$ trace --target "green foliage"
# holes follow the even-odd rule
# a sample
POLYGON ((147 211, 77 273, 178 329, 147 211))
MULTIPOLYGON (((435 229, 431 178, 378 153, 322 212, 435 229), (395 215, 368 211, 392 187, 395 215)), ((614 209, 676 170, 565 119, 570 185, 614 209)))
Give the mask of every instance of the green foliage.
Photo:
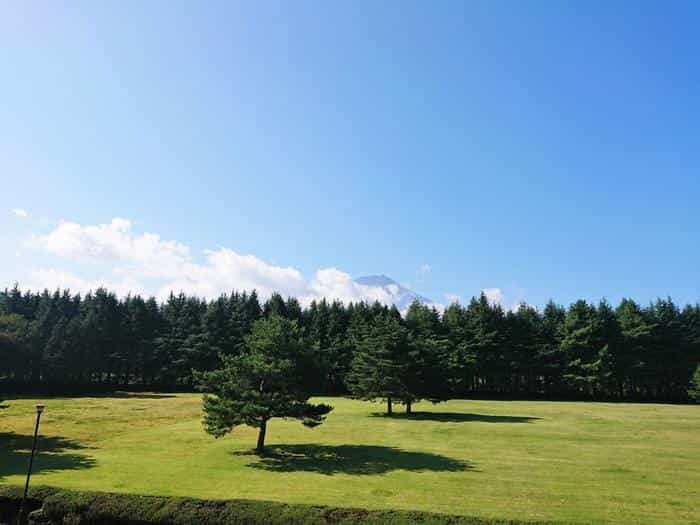
POLYGON ((37 323, 15 313, 0 314, 0 377, 2 373, 2 367, 6 370, 14 370, 16 375, 27 375, 31 365, 39 359, 38 350, 37 323))
POLYGON ((441 321, 439 312, 433 307, 425 306, 414 300, 407 312, 405 323, 410 333, 411 341, 407 358, 406 383, 409 397, 403 400, 407 407, 407 412, 411 411, 411 404, 422 399, 427 399, 436 403, 448 399, 452 393, 447 368, 450 345, 441 321))
POLYGON ((204 425, 207 432, 218 438, 233 430, 236 426, 245 425, 260 429, 257 450, 263 450, 267 422, 273 418, 298 418, 306 427, 313 427, 322 423, 332 407, 322 404, 312 404, 308 402, 310 395, 305 377, 308 370, 309 356, 301 342, 296 322, 271 313, 253 324, 251 334, 247 336, 245 348, 239 355, 233 356, 222 355, 222 368, 198 374, 200 388, 206 392, 204 399, 204 425))
MULTIPOLYGON (((77 492, 38 487, 30 492, 31 510, 41 508, 41 518, 52 524, 78 523, 96 525, 215 525, 351 525, 356 524, 381 525, 555 525, 555 522, 535 522, 494 520, 472 517, 452 516, 412 511, 384 511, 316 506, 297 504, 293 505, 266 501, 232 500, 218 501, 90 492, 77 492)), ((0 516, 8 520, 15 519, 21 493, 18 487, 0 487, 0 516)))
POLYGON ((313 367, 317 371, 316 378, 311 380, 314 390, 319 392, 344 393, 348 392, 347 377, 353 353, 353 346, 348 335, 348 330, 350 323, 350 314, 341 302, 335 300, 329 305, 326 299, 319 301, 313 301, 304 314, 303 323, 306 327, 306 333, 309 344, 313 351, 313 367))
POLYGON ((354 397, 365 400, 386 400, 388 414, 392 413, 392 400, 406 400, 412 397, 408 383, 409 363, 412 347, 408 330, 394 317, 387 313, 381 316, 359 336, 349 378, 351 391, 354 397))
POLYGON ((700 363, 696 368, 691 380, 688 392, 689 397, 697 402, 700 402, 700 363))
POLYGON ((396 308, 378 304, 315 301, 303 308, 297 299, 274 294, 262 304, 255 292, 233 292, 208 300, 174 293, 163 302, 137 296, 121 298, 102 288, 82 296, 63 291, 22 292, 16 287, 0 292, 0 391, 97 391, 138 388, 190 390, 194 388, 193 370, 211 371, 222 367, 221 356, 240 356, 253 325, 259 318, 276 316, 297 322, 298 335, 305 349, 305 390, 319 394, 346 394, 352 389, 357 396, 393 400, 409 406, 420 399, 439 401, 451 396, 487 396, 687 401, 689 381, 700 358, 700 305, 677 306, 667 298, 644 307, 626 298, 614 309, 605 301, 595 305, 579 300, 566 309, 550 301, 541 311, 524 304, 508 312, 482 294, 464 305, 452 304, 442 313, 419 303, 412 304, 403 318, 396 308), (395 338, 401 345, 377 343, 387 329, 396 330, 395 338), (373 360, 391 374, 386 379, 368 369, 373 360))

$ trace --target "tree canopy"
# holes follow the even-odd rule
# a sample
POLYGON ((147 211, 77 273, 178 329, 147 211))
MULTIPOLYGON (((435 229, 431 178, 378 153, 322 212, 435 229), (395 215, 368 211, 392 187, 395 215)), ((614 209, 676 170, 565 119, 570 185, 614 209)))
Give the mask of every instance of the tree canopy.
POLYGON ((268 421, 273 418, 298 418, 305 426, 314 427, 322 423, 333 407, 323 404, 314 404, 307 402, 311 394, 306 378, 310 356, 301 342, 296 322, 281 317, 275 312, 268 317, 254 322, 250 333, 245 339, 245 345, 239 355, 222 355, 222 366, 218 369, 198 374, 199 387, 206 392, 204 399, 204 425, 207 432, 217 438, 230 432, 237 426, 243 424, 260 429, 256 449, 263 451, 268 421))
POLYGON ((0 292, 0 391, 31 392, 93 391, 120 388, 179 389, 190 390, 195 386, 193 370, 206 371, 222 368, 225 359, 242 355, 255 322, 275 316, 294 322, 307 359, 305 389, 318 394, 347 394, 395 401, 409 406, 417 399, 438 401, 447 397, 478 396, 687 401, 694 371, 700 362, 700 305, 677 306, 669 297, 644 305, 626 298, 615 307, 606 302, 576 301, 567 308, 550 301, 541 310, 525 304, 509 312, 480 295, 463 304, 451 304, 441 312, 418 302, 402 313, 386 305, 319 300, 302 307, 296 299, 274 295, 262 302, 255 292, 235 292, 207 300, 183 294, 172 294, 163 302, 134 295, 121 298, 103 288, 81 296, 64 290, 25 293, 16 287, 0 292))
POLYGON ((688 392, 690 398, 697 402, 700 402, 700 363, 696 368, 691 381, 688 392))

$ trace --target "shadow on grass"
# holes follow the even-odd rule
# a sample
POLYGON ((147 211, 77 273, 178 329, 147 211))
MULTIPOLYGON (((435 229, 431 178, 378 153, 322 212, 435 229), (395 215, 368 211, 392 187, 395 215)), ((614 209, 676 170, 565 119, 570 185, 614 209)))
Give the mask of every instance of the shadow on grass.
POLYGON ((477 422, 500 423, 527 423, 541 419, 537 417, 517 416, 507 416, 465 413, 439 412, 413 412, 412 414, 396 413, 390 416, 384 413, 371 413, 371 417, 381 417, 391 419, 403 419, 421 421, 450 422, 477 422))
MULTIPOLYGON (((32 473, 82 469, 92 467, 96 464, 93 459, 73 452, 88 448, 76 442, 59 436, 45 436, 39 435, 32 473)), ((7 433, 0 433, 0 483, 7 476, 26 474, 30 458, 33 440, 33 435, 23 435, 11 432, 7 433)))
MULTIPOLYGON (((474 470, 470 463, 430 453, 407 451, 393 447, 366 445, 340 445, 336 446, 307 444, 272 446, 254 462, 247 465, 253 468, 276 472, 292 472, 303 471, 331 475, 340 473, 358 475, 380 474, 395 470, 422 471, 439 471, 456 472, 474 470)), ((235 455, 255 455, 251 452, 236 452, 235 455)))
POLYGON ((13 400, 19 400, 58 399, 100 398, 111 399, 165 399, 178 397, 174 394, 156 393, 134 393, 125 391, 103 392, 87 392, 68 393, 58 392, 47 394, 47 393, 7 395, 5 398, 6 401, 13 400))
POLYGON ((177 396, 172 394, 148 393, 134 393, 123 391, 116 391, 114 392, 104 393, 100 393, 89 396, 89 397, 106 398, 119 398, 142 399, 161 399, 174 398, 177 396))

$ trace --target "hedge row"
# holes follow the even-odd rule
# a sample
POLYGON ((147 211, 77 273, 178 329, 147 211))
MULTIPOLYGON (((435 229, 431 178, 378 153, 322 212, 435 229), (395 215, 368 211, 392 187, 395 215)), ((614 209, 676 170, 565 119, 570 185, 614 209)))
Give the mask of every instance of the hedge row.
MULTIPOLYGON (((493 520, 473 517, 451 516, 415 511, 378 511, 247 500, 228 500, 224 501, 88 492, 78 492, 41 487, 31 490, 26 510, 33 511, 32 522, 59 525, 66 523, 78 525, 279 525, 283 524, 310 525, 350 525, 354 524, 399 525, 544 525, 546 522, 532 522, 493 520)), ((15 523, 22 493, 20 487, 0 487, 0 523, 15 523)), ((555 525, 552 521, 545 525, 555 525)))

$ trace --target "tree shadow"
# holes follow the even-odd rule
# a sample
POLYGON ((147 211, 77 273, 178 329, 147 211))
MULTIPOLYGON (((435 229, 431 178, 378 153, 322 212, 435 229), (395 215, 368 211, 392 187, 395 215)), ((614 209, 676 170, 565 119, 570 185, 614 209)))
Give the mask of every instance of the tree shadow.
POLYGON ((390 416, 384 413, 371 413, 371 417, 383 417, 391 419, 401 419, 421 421, 450 422, 460 422, 458 423, 473 422, 502 423, 527 423, 541 419, 537 417, 521 416, 507 416, 465 413, 439 412, 414 412, 411 414, 401 413, 397 413, 390 416))
POLYGON ((59 393, 49 397, 68 398, 83 398, 87 397, 91 398, 124 399, 164 399, 177 397, 176 395, 172 394, 152 392, 154 393, 131 392, 127 391, 110 391, 106 392, 95 392, 73 393, 59 393))
POLYGON ((148 393, 121 391, 99 392, 93 392, 87 391, 85 392, 60 392, 19 395, 8 395, 3 399, 7 400, 34 399, 68 399, 85 398, 128 399, 165 399, 178 397, 174 394, 152 392, 154 393, 148 393))
MULTIPOLYGON (((37 443, 37 451, 35 455, 32 472, 52 472, 62 470, 74 470, 94 467, 95 463, 93 459, 81 454, 72 452, 88 448, 79 443, 59 436, 45 436, 39 435, 37 443)), ((34 435, 23 435, 10 432, 0 434, 0 483, 5 477, 26 474, 29 463, 34 435)))
POLYGON ((172 394, 148 393, 135 393, 123 391, 114 391, 116 392, 103 393, 95 394, 89 397, 104 398, 116 398, 139 399, 160 399, 175 398, 176 396, 172 394))
MULTIPOLYGON (((253 468, 276 472, 295 472, 302 471, 330 475, 336 474, 367 475, 384 473, 395 470, 460 472, 474 469, 469 463, 462 461, 431 453, 406 451, 395 447, 368 445, 340 445, 336 446, 307 444, 272 446, 255 461, 247 465, 253 468)), ((252 455, 254 452, 235 452, 234 455, 252 455)))

